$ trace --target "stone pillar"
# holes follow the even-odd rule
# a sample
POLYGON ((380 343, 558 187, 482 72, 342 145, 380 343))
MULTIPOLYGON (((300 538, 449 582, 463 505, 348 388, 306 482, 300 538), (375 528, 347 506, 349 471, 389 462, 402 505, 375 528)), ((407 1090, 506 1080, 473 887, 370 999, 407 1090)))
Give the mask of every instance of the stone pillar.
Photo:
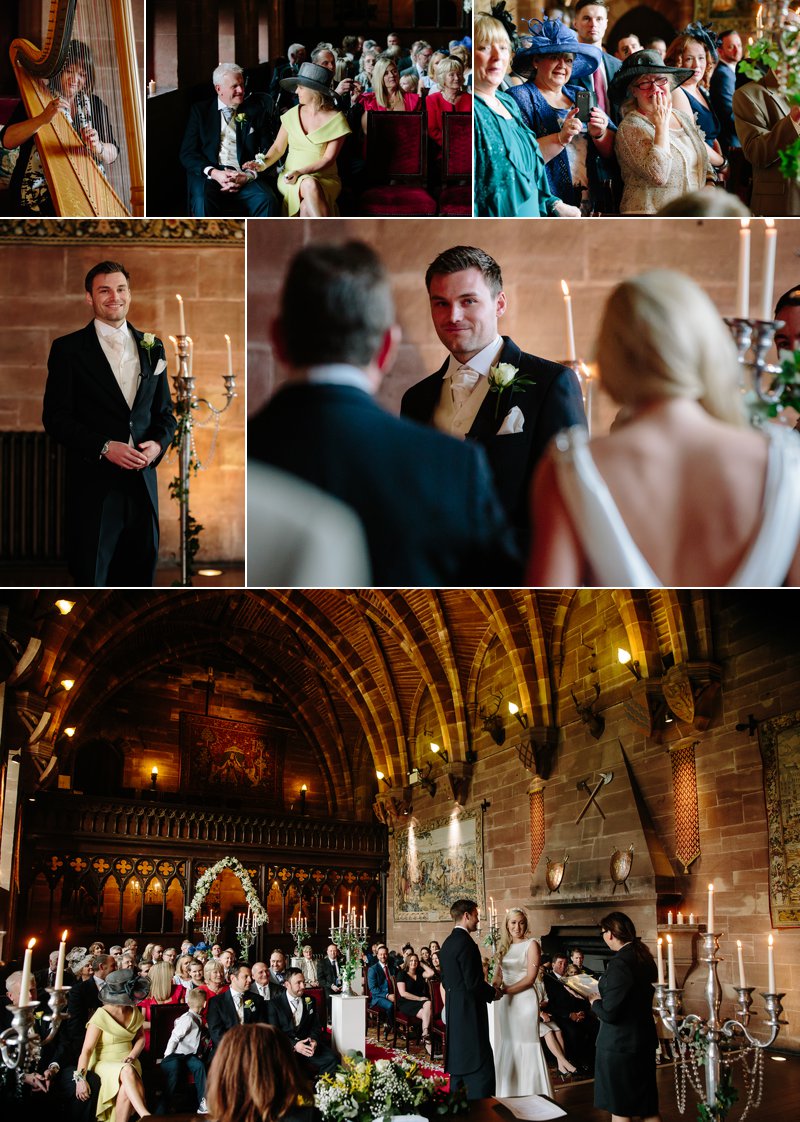
POLYGON ((177 0, 177 25, 179 32, 177 39, 178 59, 178 85, 183 89, 211 79, 212 72, 220 61, 218 45, 219 0, 177 0))

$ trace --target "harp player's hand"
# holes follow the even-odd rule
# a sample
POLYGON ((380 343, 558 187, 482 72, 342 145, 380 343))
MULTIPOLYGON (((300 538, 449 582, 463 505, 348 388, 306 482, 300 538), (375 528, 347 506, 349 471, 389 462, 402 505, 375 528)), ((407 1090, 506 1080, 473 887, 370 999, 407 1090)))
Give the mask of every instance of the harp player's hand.
POLYGON ((55 96, 36 118, 37 122, 40 127, 51 122, 62 107, 62 99, 55 96))
POLYGON ((103 154, 103 145, 98 134, 97 130, 88 126, 81 129, 81 136, 86 146, 95 153, 97 157, 102 158, 103 154))

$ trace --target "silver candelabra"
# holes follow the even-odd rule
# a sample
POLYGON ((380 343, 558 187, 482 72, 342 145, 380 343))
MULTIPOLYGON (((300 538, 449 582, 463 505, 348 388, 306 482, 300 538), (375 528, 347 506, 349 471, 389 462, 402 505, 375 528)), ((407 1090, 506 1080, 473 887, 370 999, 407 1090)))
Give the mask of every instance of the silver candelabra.
POLYGON ((45 1020, 50 1026, 49 1031, 43 1039, 35 1028, 35 1014, 39 1007, 38 1002, 29 1002, 22 1005, 8 1007, 12 1017, 11 1026, 0 1034, 0 1054, 5 1067, 20 1074, 26 1074, 35 1070, 40 1060, 42 1047, 53 1039, 66 1016, 67 996, 70 987, 48 987, 50 1014, 45 1016, 45 1020))
POLYGON ((258 931, 260 924, 256 918, 255 914, 248 914, 247 918, 241 917, 236 933, 236 938, 241 950, 241 957, 243 961, 248 961, 250 948, 255 944, 258 931))
POLYGON ((218 942, 221 928, 221 919, 219 915, 214 919, 212 911, 208 916, 203 918, 201 922, 201 931, 203 939, 207 946, 212 946, 218 942))
POLYGON ((333 908, 331 927, 331 942, 335 944, 344 957, 344 964, 341 971, 344 984, 342 994, 349 997, 357 996, 352 989, 352 983, 360 957, 367 944, 367 935, 366 914, 362 912, 362 920, 358 920, 356 909, 349 910, 343 920, 340 907, 339 924, 333 924, 333 908))
MULTIPOLYGON (((215 422, 214 442, 218 433, 219 419, 237 395, 235 375, 230 371, 223 376, 226 403, 220 408, 215 408, 208 399, 196 396, 191 363, 191 338, 184 333, 173 337, 178 360, 178 368, 173 380, 175 391, 175 402, 178 424, 175 443, 179 453, 179 473, 177 493, 180 509, 180 536, 181 586, 190 585, 191 537, 191 523, 189 507, 191 472, 200 470, 203 466, 197 457, 194 436, 194 427, 200 425, 198 409, 204 405, 209 413, 208 419, 215 422)), ((214 448, 213 442, 206 462, 212 459, 214 448)))
POLYGON ((574 372, 578 380, 582 396, 587 423, 587 429, 590 437, 592 433, 592 411, 593 381, 589 367, 581 359, 564 359, 562 364, 574 372))
MULTIPOLYGON (((765 405, 780 408, 782 386, 776 383, 776 378, 781 372, 781 367, 767 362, 766 357, 774 342, 776 332, 783 325, 783 321, 736 317, 726 317, 725 321, 731 331, 737 350, 741 373, 741 386, 743 394, 753 393, 758 401, 765 405)), ((755 424, 764 419, 762 411, 750 408, 751 419, 755 424)))
POLYGON ((761 1040, 752 1034, 749 1027, 753 987, 736 986, 736 1016, 724 1021, 720 1019, 722 988, 717 975, 719 935, 711 932, 701 934, 703 950, 701 959, 708 967, 705 994, 708 1011, 707 1017, 682 1013, 682 988, 670 988, 668 984, 654 983, 657 1011, 663 1023, 674 1035, 679 1054, 675 1069, 676 1087, 679 1112, 684 1111, 687 1076, 700 1098, 711 1108, 716 1107, 723 1066, 729 1066, 736 1060, 742 1061, 747 1097, 741 1118, 745 1118, 751 1108, 759 1105, 763 1083, 763 1057, 765 1049, 772 1045, 785 1021, 781 1020, 783 993, 763 993, 767 1017, 768 1039, 761 1040), (700 1065, 705 1068, 705 1089, 701 1082, 700 1065), (748 1069, 746 1062, 749 1058, 753 1065, 748 1069), (683 1078, 679 1085, 679 1067, 683 1078))

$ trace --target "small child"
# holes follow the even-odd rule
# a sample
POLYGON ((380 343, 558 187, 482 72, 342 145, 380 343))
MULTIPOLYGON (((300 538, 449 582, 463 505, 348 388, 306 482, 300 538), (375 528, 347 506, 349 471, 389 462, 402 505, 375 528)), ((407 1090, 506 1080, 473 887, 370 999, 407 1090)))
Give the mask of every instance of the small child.
POLYGON ((166 1090, 163 1102, 168 1108, 182 1076, 187 1087, 186 1067, 193 1076, 199 1103, 198 1114, 208 1114, 205 1098, 206 1068, 202 1055, 207 1051, 208 1033, 203 1024, 202 1013, 206 1003, 206 994, 203 989, 195 988, 187 991, 185 999, 189 1007, 188 1011, 177 1019, 166 1047, 164 1057, 160 1066, 165 1080, 166 1090))
POLYGON ((405 92, 417 94, 418 90, 419 78, 415 75, 411 75, 405 74, 400 77, 400 88, 405 92))

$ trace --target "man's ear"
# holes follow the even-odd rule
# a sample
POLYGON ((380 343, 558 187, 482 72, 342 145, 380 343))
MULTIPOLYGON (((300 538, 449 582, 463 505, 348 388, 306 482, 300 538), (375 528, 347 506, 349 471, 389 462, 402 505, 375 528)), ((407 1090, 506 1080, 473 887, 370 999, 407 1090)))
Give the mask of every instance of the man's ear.
POLYGON ((87 305, 92 306, 92 294, 86 290, 85 294, 85 298, 87 305))
POLYGON ((507 309, 507 301, 506 294, 501 290, 496 300, 496 314, 498 318, 502 317, 505 313, 507 309))

